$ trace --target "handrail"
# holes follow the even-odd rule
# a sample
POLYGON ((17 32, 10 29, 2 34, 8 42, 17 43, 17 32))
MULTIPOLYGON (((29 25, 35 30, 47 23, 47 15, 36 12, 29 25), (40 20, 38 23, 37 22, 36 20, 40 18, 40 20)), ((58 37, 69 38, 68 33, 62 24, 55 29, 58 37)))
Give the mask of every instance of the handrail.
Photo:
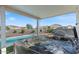
POLYGON ((31 35, 25 35, 13 37, 10 37, 6 38, 6 44, 7 46, 5 47, 8 47, 12 45, 16 42, 20 40, 32 38, 34 37, 33 34, 29 34, 31 35))

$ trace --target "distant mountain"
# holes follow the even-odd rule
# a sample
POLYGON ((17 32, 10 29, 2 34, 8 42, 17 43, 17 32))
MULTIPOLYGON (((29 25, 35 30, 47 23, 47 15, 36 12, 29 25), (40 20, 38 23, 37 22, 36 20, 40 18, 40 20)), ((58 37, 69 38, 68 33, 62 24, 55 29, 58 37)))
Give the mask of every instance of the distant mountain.
POLYGON ((9 25, 7 26, 11 29, 16 29, 27 28, 25 27, 15 26, 13 25, 9 25))
POLYGON ((63 27, 62 26, 58 24, 54 24, 49 26, 54 29, 55 29, 59 27, 63 27))

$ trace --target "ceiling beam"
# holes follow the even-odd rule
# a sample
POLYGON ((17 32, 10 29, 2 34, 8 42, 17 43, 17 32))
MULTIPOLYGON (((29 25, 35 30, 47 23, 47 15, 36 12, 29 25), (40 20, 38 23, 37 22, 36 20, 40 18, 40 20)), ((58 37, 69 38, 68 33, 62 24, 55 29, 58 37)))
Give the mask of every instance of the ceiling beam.
POLYGON ((21 15, 30 17, 36 19, 41 19, 41 18, 30 14, 23 11, 19 10, 15 8, 12 8, 12 7, 8 5, 4 5, 5 9, 8 11, 14 12, 21 15))

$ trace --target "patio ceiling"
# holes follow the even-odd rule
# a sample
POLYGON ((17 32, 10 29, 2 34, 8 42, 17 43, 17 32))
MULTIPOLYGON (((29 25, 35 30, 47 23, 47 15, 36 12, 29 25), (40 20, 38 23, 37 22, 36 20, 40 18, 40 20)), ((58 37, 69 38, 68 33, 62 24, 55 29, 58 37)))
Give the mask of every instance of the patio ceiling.
POLYGON ((9 10, 20 14, 34 18, 39 19, 45 18, 52 17, 59 15, 64 15, 62 14, 69 13, 76 12, 76 6, 70 5, 8 5, 10 6, 5 6, 7 10, 9 10))

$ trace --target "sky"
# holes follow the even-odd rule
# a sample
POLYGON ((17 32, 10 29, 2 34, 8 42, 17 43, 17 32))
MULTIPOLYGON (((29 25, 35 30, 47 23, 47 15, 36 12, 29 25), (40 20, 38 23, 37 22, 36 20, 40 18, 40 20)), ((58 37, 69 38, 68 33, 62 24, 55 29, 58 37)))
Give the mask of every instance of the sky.
POLYGON ((55 24, 59 24, 63 26, 71 25, 75 26, 76 24, 76 14, 74 13, 68 13, 70 14, 66 14, 62 15, 49 18, 47 18, 43 20, 42 19, 40 24, 41 26, 44 25, 50 25, 55 24))
MULTIPOLYGON (((68 13, 70 14, 66 14, 62 15, 49 18, 47 18, 40 20, 39 24, 41 25, 39 26, 43 26, 55 24, 59 24, 63 26, 70 25, 71 25, 75 26, 76 22, 76 14, 74 13, 68 13)), ((34 27, 36 27, 36 23, 37 24, 35 19, 24 16, 17 14, 9 12, 6 12, 6 25, 10 25, 21 26, 23 27, 27 25, 25 24, 30 24, 34 27)))
POLYGON ((6 12, 6 25, 12 25, 19 26, 23 27, 27 25, 25 24, 29 24, 33 25, 34 28, 36 25, 36 20, 32 18, 27 17, 17 14, 9 12, 6 12))

